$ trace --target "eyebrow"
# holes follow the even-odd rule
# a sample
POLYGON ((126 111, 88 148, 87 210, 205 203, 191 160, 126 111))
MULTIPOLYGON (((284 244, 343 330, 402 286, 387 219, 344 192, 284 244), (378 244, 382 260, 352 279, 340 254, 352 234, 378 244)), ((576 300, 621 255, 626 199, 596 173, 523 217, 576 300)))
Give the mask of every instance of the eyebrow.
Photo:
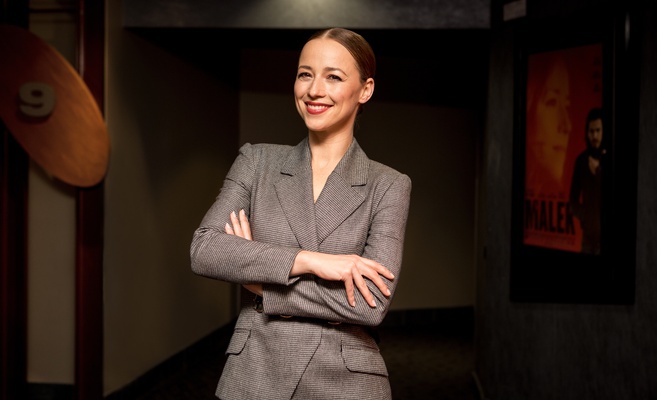
MULTIPOLYGON (((338 71, 347 76, 349 75, 344 71, 341 69, 337 67, 327 67, 322 70, 326 72, 338 71)), ((303 69, 313 70, 310 66, 304 65, 299 65, 298 68, 298 70, 303 69)))

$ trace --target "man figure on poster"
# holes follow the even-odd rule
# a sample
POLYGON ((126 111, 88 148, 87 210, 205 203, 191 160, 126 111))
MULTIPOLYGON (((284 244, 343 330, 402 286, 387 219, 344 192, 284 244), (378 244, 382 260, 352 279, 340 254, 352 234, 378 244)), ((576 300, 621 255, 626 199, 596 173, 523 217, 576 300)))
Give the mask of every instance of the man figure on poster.
POLYGON ((579 219, 582 232, 582 240, 581 253, 600 254, 601 216, 602 156, 607 152, 602 148, 603 126, 602 109, 594 108, 589 111, 586 121, 585 139, 587 147, 575 160, 570 191, 570 205, 573 215, 579 219))

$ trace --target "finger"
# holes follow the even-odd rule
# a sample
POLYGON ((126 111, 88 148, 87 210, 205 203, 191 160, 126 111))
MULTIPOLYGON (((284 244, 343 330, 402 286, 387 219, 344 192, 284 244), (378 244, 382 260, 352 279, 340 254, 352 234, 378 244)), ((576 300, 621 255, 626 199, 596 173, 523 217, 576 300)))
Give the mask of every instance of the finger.
POLYGON ((380 291, 380 292, 386 296, 390 296, 392 294, 391 293, 385 282, 381 278, 377 273, 372 273, 374 274, 362 274, 364 275, 374 283, 380 291))
POLYGON ((244 236, 238 219, 234 211, 230 213, 231 224, 236 236, 238 236, 244 238, 244 236))
POLYGON ((350 280, 346 280, 345 283, 345 288, 347 296, 348 302, 352 307, 355 307, 355 303, 354 286, 352 281, 350 280))
POLYGON ((359 273, 355 273, 354 276, 354 282, 356 286, 363 296, 367 302, 371 307, 376 307, 376 303, 373 296, 370 291, 365 281, 359 273))
POLYGON ((390 280, 394 279, 394 274, 386 268, 377 262, 366 258, 361 258, 365 267, 359 269, 360 273, 364 276, 371 280, 385 296, 390 296, 391 293, 385 282, 381 278, 381 276, 388 278, 390 280))
POLYGON ((229 223, 226 223, 225 226, 225 230, 227 234, 233 235, 235 234, 232 228, 229 223))
POLYGON ((244 234, 244 238, 250 240, 252 240, 252 235, 251 233, 250 224, 244 210, 242 208, 239 213, 239 215, 240 225, 244 234))
POLYGON ((394 274, 388 269, 379 263, 375 261, 370 259, 362 258, 362 259, 365 263, 367 265, 372 268, 379 274, 391 280, 395 278, 394 274))

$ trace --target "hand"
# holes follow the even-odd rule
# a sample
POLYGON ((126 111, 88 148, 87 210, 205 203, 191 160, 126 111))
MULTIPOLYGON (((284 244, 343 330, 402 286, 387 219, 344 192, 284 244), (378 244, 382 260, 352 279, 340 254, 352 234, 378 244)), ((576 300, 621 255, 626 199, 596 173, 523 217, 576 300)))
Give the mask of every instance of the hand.
POLYGON ((386 297, 392 295, 381 276, 391 280, 395 277, 387 268, 373 260, 355 255, 336 255, 306 251, 301 251, 295 260, 291 275, 299 275, 305 273, 311 273, 323 279, 334 281, 343 281, 349 303, 353 308, 355 304, 355 288, 357 288, 371 307, 376 307, 376 303, 366 283, 364 278, 371 280, 386 297))
POLYGON ((262 284, 243 284, 242 286, 246 289, 252 293, 257 295, 262 296, 263 293, 262 284))
POLYGON ((245 214, 243 209, 239 211, 239 217, 234 213, 236 212, 231 212, 230 217, 231 222, 225 224, 225 230, 227 234, 234 235, 248 240, 252 240, 252 236, 250 226, 248 219, 245 214))
MULTIPOLYGON (((249 222, 243 209, 239 211, 239 216, 232 212, 230 215, 231 223, 226 223, 225 228, 226 233, 232 235, 240 237, 248 240, 252 240, 252 236, 249 222)), ((263 290, 261 284, 254 283, 241 285, 251 292, 262 297, 263 290)))

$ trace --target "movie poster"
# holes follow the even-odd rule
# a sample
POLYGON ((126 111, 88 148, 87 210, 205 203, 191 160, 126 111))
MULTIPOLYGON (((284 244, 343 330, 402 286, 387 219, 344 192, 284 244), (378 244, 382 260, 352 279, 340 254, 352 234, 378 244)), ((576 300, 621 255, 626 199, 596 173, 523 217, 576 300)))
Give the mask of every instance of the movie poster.
POLYGON ((602 107, 602 43, 534 54, 528 57, 525 132, 525 185, 523 219, 524 232, 523 244, 565 251, 600 254, 600 201, 601 169, 600 157, 604 152, 602 143, 602 119, 591 124, 587 119, 602 107), (597 139, 597 149, 593 144, 597 139))

